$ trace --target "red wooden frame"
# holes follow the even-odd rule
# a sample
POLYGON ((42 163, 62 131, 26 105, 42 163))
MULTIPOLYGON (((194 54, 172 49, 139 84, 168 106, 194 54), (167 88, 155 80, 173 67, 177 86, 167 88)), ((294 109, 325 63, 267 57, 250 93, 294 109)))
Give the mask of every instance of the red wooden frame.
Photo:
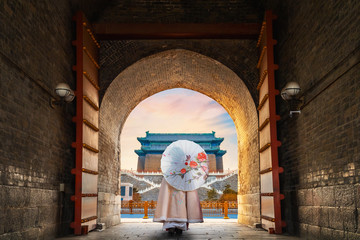
POLYGON ((81 216, 82 194, 82 165, 83 137, 83 73, 83 12, 77 12, 73 19, 76 23, 76 40, 72 42, 76 47, 76 65, 72 67, 75 72, 76 70, 76 89, 75 93, 76 97, 76 115, 73 119, 76 125, 76 141, 72 145, 76 150, 76 158, 75 167, 72 171, 72 174, 75 174, 75 195, 71 198, 75 203, 74 218, 74 222, 71 223, 71 226, 74 230, 75 235, 81 235, 81 216))
POLYGON ((275 87, 275 76, 274 71, 278 69, 278 65, 274 64, 274 45, 278 42, 273 39, 273 28, 272 24, 273 20, 277 18, 274 14, 273 16, 271 9, 265 12, 266 30, 266 35, 267 57, 267 67, 269 94, 269 109, 270 114, 269 119, 270 126, 271 146, 272 169, 273 185, 274 211, 275 219, 274 218, 275 226, 275 233, 279 234, 282 233, 282 228, 284 224, 281 217, 281 200, 284 198, 282 194, 280 194, 280 187, 279 174, 283 172, 283 168, 279 167, 278 154, 278 149, 281 145, 281 143, 277 138, 277 127, 276 122, 280 120, 280 116, 276 115, 276 106, 275 97, 280 93, 275 87))

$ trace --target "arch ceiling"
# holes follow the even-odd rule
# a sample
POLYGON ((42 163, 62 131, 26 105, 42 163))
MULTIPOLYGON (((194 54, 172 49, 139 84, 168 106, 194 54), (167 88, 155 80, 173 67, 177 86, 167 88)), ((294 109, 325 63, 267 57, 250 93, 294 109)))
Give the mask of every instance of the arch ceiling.
POLYGON ((149 56, 165 51, 176 49, 184 49, 207 56, 215 60, 224 65, 241 78, 250 92, 255 102, 257 102, 258 96, 258 92, 256 88, 258 81, 258 71, 256 67, 258 59, 258 54, 255 40, 215 40, 208 40, 204 39, 198 40, 132 40, 110 41, 101 41, 100 62, 101 67, 100 72, 101 79, 100 84, 100 96, 103 97, 107 88, 118 75, 128 67, 149 56))

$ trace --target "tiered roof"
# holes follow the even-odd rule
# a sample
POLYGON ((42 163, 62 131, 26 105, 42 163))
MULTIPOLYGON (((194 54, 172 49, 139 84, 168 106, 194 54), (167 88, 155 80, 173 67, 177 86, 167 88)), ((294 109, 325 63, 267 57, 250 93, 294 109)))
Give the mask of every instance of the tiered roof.
POLYGON ((147 154, 147 153, 152 154, 162 154, 165 149, 169 145, 173 142, 179 140, 189 140, 194 142, 200 145, 204 149, 207 154, 211 153, 221 157, 223 155, 227 152, 224 150, 220 150, 220 145, 224 138, 219 138, 215 137, 215 132, 209 133, 151 133, 150 134, 148 130, 146 133, 146 137, 139 137, 137 138, 141 145, 141 150, 134 150, 139 156, 143 156, 147 154))

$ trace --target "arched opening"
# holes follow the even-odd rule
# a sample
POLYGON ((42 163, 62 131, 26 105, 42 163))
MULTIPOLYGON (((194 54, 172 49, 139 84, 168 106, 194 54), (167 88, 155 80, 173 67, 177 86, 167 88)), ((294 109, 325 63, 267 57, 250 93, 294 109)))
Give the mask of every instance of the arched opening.
POLYGON ((204 208, 203 211, 204 217, 224 217, 215 204, 216 201, 222 201, 224 197, 222 195, 226 185, 228 186, 226 198, 230 203, 231 218, 237 218, 237 194, 228 194, 231 189, 237 191, 238 187, 238 168, 237 135, 233 120, 222 106, 208 96, 192 90, 181 88, 167 90, 154 94, 137 105, 127 118, 121 133, 120 141, 121 159, 121 197, 123 201, 121 210, 122 218, 128 218, 139 217, 144 210, 139 208, 135 214, 129 207, 129 201, 142 207, 146 200, 151 203, 153 209, 157 201, 162 175, 160 167, 161 157, 167 145, 174 141, 182 139, 198 142, 209 155, 209 168, 210 174, 206 183, 198 191, 200 200, 204 208))
POLYGON ((260 221, 259 176, 258 135, 257 131, 258 121, 255 104, 244 82, 232 71, 222 64, 206 56, 191 51, 176 49, 159 53, 145 58, 128 67, 115 78, 105 93, 100 109, 99 166, 99 201, 98 214, 100 221, 109 226, 117 224, 120 218, 117 212, 109 211, 119 205, 120 173, 120 148, 119 141, 121 132, 127 117, 134 108, 144 99, 160 91, 173 88, 187 88, 207 95, 223 106, 234 121, 238 140, 238 156, 239 182, 241 186, 238 190, 239 213, 238 222, 246 224, 252 224, 260 221))
POLYGON ((224 108, 214 100, 203 94, 192 90, 180 88, 166 90, 155 94, 140 102, 133 110, 127 118, 121 133, 120 141, 121 159, 121 169, 132 170, 137 170, 138 160, 138 155, 133 151, 140 147, 140 143, 136 137, 143 137, 146 132, 163 134, 166 133, 181 133, 185 134, 194 133, 210 133, 214 131, 217 137, 224 138, 220 147, 227 151, 223 158, 223 170, 233 169, 237 169, 237 138, 236 129, 233 121, 224 108))

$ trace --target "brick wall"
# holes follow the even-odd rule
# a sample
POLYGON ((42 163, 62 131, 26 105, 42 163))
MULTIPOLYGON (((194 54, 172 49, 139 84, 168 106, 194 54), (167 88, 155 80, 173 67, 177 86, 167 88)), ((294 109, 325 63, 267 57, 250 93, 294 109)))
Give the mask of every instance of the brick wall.
POLYGON ((218 171, 216 169, 216 158, 215 154, 207 154, 208 158, 208 162, 209 160, 208 164, 209 170, 210 172, 214 172, 218 171))
POLYGON ((117 200, 120 196, 120 180, 121 176, 120 171, 120 151, 117 146, 116 141, 115 142, 111 135, 110 137, 108 132, 104 131, 103 125, 101 124, 103 120, 101 114, 99 116, 99 127, 100 131, 99 138, 99 160, 98 167, 99 171, 98 180, 98 196, 99 194, 98 203, 98 222, 105 223, 107 227, 121 223, 120 222, 120 207, 121 203, 117 200))
POLYGON ((221 156, 217 156, 216 159, 216 169, 221 172, 224 170, 223 167, 223 157, 221 156))
POLYGON ((149 23, 147 22, 156 23, 202 23, 249 22, 261 22, 263 13, 261 3, 257 1, 245 0, 221 1, 193 0, 195 1, 169 0, 157 0, 153 1, 145 0, 137 0, 127 1, 117 0, 111 2, 111 4, 104 8, 104 10, 96 16, 94 16, 94 21, 103 22, 149 23))
POLYGON ((147 172, 157 171, 161 171, 161 160, 162 154, 147 154, 145 158, 145 166, 144 171, 147 172))
POLYGON ((229 68, 244 82, 255 102, 257 102, 258 94, 256 88, 258 81, 258 72, 256 68, 258 55, 256 47, 256 41, 252 40, 200 40, 192 40, 137 40, 115 41, 101 41, 100 58, 101 67, 100 72, 101 81, 100 82, 100 100, 102 100, 106 90, 114 79, 123 71, 128 67, 140 60, 151 55, 164 51, 175 49, 183 49, 195 52, 212 58, 229 68))
POLYGON ((49 100, 57 83, 66 82, 74 89, 74 80, 71 68, 73 64, 74 57, 71 46, 72 36, 71 11, 66 1, 8 1, 0 2, 0 20, 1 24, 0 51, 0 90, 0 137, 0 239, 52 239, 57 235, 69 234, 71 230, 69 226, 73 216, 73 205, 69 199, 73 192, 73 178, 70 173, 74 160, 74 150, 70 147, 74 137, 74 126, 71 119, 74 114, 74 104, 52 109, 49 104, 49 100), (59 191, 59 183, 65 183, 65 194, 59 191))
POLYGON ((276 24, 276 37, 279 42, 275 49, 277 56, 277 62, 280 67, 276 74, 277 83, 279 90, 289 81, 298 81, 303 90, 305 104, 301 115, 290 118, 286 115, 287 105, 279 98, 278 112, 283 116, 278 126, 279 132, 279 137, 282 142, 280 149, 280 165, 284 167, 285 171, 281 178, 281 188, 286 197, 283 203, 283 214, 287 223, 287 231, 308 239, 360 239, 359 217, 360 202, 360 154, 359 147, 360 131, 359 104, 360 94, 359 39, 360 33, 358 13, 360 8, 360 3, 356 1, 310 1, 305 4, 298 4, 293 0, 286 3, 274 4, 278 17, 276 24))
MULTIPOLYGON (((147 154, 145 158, 145 164, 144 171, 147 172, 151 172, 153 171, 158 172, 156 171, 161 171, 161 159, 162 155, 160 154, 147 154)), ((208 154, 209 164, 209 170, 210 172, 214 172, 218 171, 217 168, 216 158, 214 154, 208 154)))

